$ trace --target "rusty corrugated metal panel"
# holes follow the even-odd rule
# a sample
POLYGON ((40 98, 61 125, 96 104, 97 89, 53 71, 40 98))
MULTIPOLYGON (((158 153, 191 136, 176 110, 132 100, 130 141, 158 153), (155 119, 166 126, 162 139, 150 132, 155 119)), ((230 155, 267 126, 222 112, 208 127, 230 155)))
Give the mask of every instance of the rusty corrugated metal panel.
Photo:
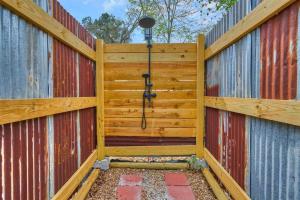
MULTIPOLYGON (((219 112, 217 109, 211 108, 206 108, 206 117, 205 115, 206 120, 206 124, 205 141, 205 145, 207 149, 211 152, 214 157, 218 160, 220 159, 220 155, 219 136, 219 112)), ((212 87, 207 87, 206 91, 206 95, 209 96, 218 96, 219 94, 219 87, 220 86, 216 85, 212 87)))
POLYGON ((240 114, 228 112, 221 112, 222 123, 222 146, 221 161, 222 165, 231 175, 239 185, 243 188, 245 188, 245 181, 246 159, 246 155, 247 155, 246 151, 245 130, 245 116, 240 114))
MULTIPOLYGON (((246 189, 248 184, 248 175, 246 172, 248 160, 247 153, 248 147, 246 123, 245 116, 223 111, 219 111, 212 109, 207 109, 206 135, 207 147, 242 188, 246 189)), ((248 34, 239 41, 222 51, 211 59, 207 61, 207 73, 206 77, 207 89, 207 95, 215 96, 230 97, 250 98, 252 94, 252 84, 256 79, 255 70, 253 70, 252 53, 256 53, 251 47, 253 37, 252 34, 248 34), (214 91, 217 87, 219 91, 214 91)), ((247 0, 240 0, 209 34, 206 40, 208 46, 218 39, 248 13, 251 11, 251 1, 247 0)), ((254 69, 258 67, 257 65, 254 69)))
MULTIPOLYGON (((96 147, 96 112, 95 108, 90 108, 79 111, 80 119, 80 137, 81 163, 83 163, 96 147)), ((84 56, 79 55, 79 96, 84 97, 90 97, 95 96, 95 63, 89 59, 84 56)), ((78 37, 82 40, 92 48, 95 49, 95 39, 81 26, 79 26, 79 30, 78 37)))
POLYGON ((286 9, 279 15, 276 16, 263 25, 261 27, 261 98, 278 99, 295 99, 297 91, 297 39, 298 23, 299 1, 286 9))
MULTIPOLYGON (((77 124, 78 116, 76 111, 55 115, 54 118, 54 146, 55 144, 54 153, 54 189, 56 193, 61 187, 73 174, 78 168, 77 129, 77 124)), ((57 40, 53 40, 53 50, 54 54, 53 59, 53 89, 54 87, 53 96, 56 97, 77 97, 77 75, 78 69, 76 52, 72 49, 57 40)), ((77 35, 74 25, 75 21, 73 17, 67 13, 57 1, 53 1, 53 17, 60 22, 72 32, 77 35)))
MULTIPOLYGON (((1 24, 0 29, 0 99, 48 98, 48 80, 50 79, 49 70, 50 67, 48 53, 51 53, 51 48, 48 44, 48 35, 29 24, 24 20, 0 5, 0 20, 1 24)), ((46 118, 36 118, 38 119, 24 121, 5 125, 0 125, 0 147, 1 151, 0 160, 1 181, 0 188, 0 199, 47 199, 48 193, 48 150, 47 123, 46 118)), ((48 0, 40 0, 35 2, 46 11, 48 10, 48 0)))
POLYGON ((153 146, 172 145, 195 145, 196 142, 194 137, 190 138, 184 138, 168 137, 164 138, 160 137, 120 137, 116 136, 116 137, 111 136, 109 137, 105 137, 105 145, 108 146, 153 146))
MULTIPOLYGON (((293 126, 259 119, 251 118, 251 191, 251 198, 256 199, 300 199, 300 128, 293 126)), ((297 40, 299 40, 299 2, 297 2, 266 23, 261 28, 261 62, 260 91, 261 98, 280 99, 295 99, 297 96, 297 87, 300 87, 297 77, 297 68, 300 65, 296 62, 299 55, 299 48, 297 56, 297 40)))

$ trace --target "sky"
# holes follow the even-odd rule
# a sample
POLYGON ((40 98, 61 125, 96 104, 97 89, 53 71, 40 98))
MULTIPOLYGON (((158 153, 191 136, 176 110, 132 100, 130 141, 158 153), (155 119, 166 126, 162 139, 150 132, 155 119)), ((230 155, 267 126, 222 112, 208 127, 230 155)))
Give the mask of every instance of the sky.
MULTIPOLYGON (((125 15, 128 3, 128 0, 59 0, 59 1, 67 11, 73 15, 80 23, 83 18, 89 16, 93 18, 91 19, 99 18, 100 15, 105 12, 112 14, 118 18, 122 18, 126 17, 125 15)), ((207 9, 207 13, 204 12, 202 16, 196 16, 197 19, 202 21, 203 27, 207 24, 215 23, 223 15, 219 12, 209 12, 207 9)), ((144 42, 143 39, 143 34, 139 31, 135 31, 132 35, 132 42, 136 43, 140 43, 144 42)), ((207 7, 213 7, 216 5, 211 4, 207 7)), ((208 0, 203 0, 206 1, 208 0)))

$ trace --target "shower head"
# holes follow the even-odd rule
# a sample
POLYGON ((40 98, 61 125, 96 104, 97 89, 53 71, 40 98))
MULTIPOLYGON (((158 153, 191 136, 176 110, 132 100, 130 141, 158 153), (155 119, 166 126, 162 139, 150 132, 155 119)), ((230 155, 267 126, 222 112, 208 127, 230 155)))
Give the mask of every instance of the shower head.
POLYGON ((155 19, 151 17, 147 16, 142 17, 139 21, 140 28, 141 27, 146 29, 151 28, 155 25, 155 19))

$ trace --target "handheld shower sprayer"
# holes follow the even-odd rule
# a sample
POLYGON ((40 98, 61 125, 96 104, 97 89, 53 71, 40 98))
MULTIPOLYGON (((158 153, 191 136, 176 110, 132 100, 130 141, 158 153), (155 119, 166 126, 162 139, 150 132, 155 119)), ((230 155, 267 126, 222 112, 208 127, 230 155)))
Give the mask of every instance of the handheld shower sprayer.
POLYGON ((147 41, 148 55, 148 73, 143 74, 142 76, 145 80, 145 87, 143 95, 143 109, 141 127, 142 129, 146 129, 147 127, 146 116, 145 111, 146 105, 146 101, 147 99, 149 106, 153 98, 157 97, 156 93, 153 93, 152 90, 153 85, 151 81, 151 58, 152 38, 152 28, 155 24, 155 19, 151 17, 147 16, 140 18, 139 23, 140 27, 144 28, 145 40, 147 41))

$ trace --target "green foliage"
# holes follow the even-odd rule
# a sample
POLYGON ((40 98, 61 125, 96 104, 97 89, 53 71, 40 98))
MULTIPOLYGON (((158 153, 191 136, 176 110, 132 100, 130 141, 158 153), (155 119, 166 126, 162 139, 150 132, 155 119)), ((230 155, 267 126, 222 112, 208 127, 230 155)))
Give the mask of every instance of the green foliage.
POLYGON ((119 19, 118 19, 114 16, 107 13, 103 13, 100 17, 99 19, 92 20, 91 17, 85 17, 82 21, 83 26, 96 37, 99 38, 103 39, 106 43, 126 43, 130 41, 130 34, 128 28, 125 23, 125 22, 119 19))
MULTIPOLYGON (((217 10, 221 10, 223 9, 228 10, 239 0, 210 0, 208 1, 209 3, 216 2, 216 6, 217 10)), ((205 0, 198 0, 199 3, 201 3, 205 0)))
POLYGON ((196 156, 192 156, 188 161, 189 164, 191 169, 195 171, 199 171, 203 169, 202 165, 200 165, 196 156))

